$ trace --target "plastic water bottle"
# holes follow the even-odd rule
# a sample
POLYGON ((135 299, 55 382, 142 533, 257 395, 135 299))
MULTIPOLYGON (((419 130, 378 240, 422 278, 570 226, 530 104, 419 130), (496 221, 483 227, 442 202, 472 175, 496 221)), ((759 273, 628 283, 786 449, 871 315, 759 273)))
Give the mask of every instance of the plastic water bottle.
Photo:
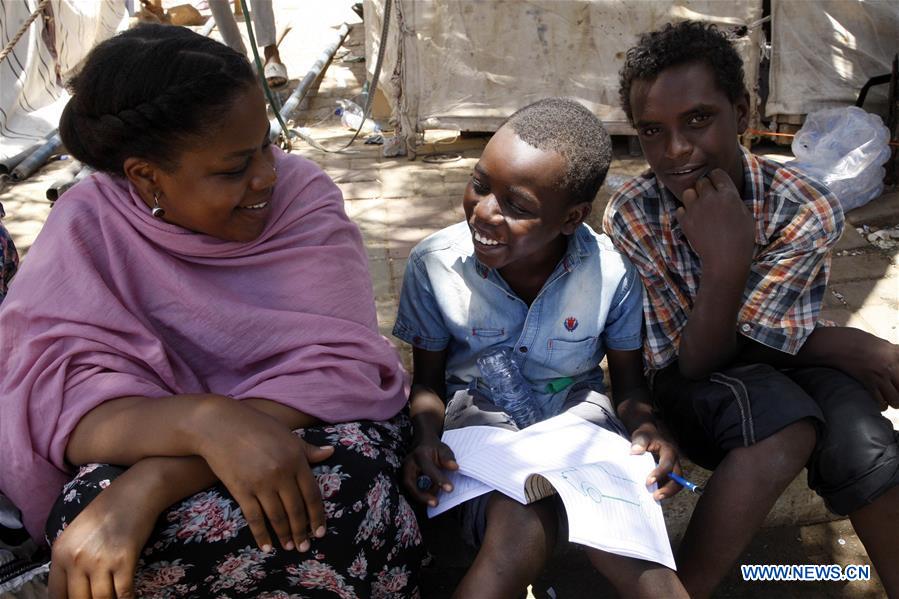
MULTIPOLYGON (((364 111, 359 105, 350 100, 339 100, 335 113, 341 118, 341 123, 345 128, 354 130, 358 128, 364 117, 364 111)), ((362 129, 363 133, 379 132, 380 128, 373 120, 367 119, 362 129)))
POLYGON ((530 388, 523 376, 517 363, 514 359, 510 348, 504 347, 495 347, 478 356, 477 363, 483 378, 490 389, 492 401, 514 420, 517 426, 521 429, 537 422, 538 418, 535 402, 530 388))

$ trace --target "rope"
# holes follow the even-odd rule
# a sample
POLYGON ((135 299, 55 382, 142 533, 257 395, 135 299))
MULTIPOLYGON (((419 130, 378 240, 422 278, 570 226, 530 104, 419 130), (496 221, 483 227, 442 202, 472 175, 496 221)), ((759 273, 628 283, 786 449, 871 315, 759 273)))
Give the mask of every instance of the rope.
MULTIPOLYGON (((777 133, 768 131, 753 129, 750 128, 746 130, 747 133, 760 136, 781 137, 791 138, 795 137, 795 134, 783 133, 777 133)), ((890 141, 887 145, 894 146, 899 146, 899 141, 890 141)))
POLYGON ((41 0, 41 1, 35 10, 25 21, 15 35, 2 51, 0 51, 0 63, 2 63, 20 39, 25 33, 36 18, 42 13, 44 8, 49 4, 50 0, 41 0))
POLYGON ((372 84, 369 91, 363 113, 363 118, 360 123, 351 140, 338 151, 345 149, 351 145, 357 138, 367 119, 369 119, 374 99, 378 84, 386 47, 388 42, 387 37, 389 29, 389 23, 392 0, 385 0, 381 35, 377 59, 372 79, 372 84))
POLYGON ((280 126, 287 150, 291 150, 289 131, 294 133, 318 150, 330 153, 340 153, 354 143, 370 115, 383 61, 387 35, 389 30, 389 19, 392 0, 386 0, 385 3, 381 36, 381 42, 371 85, 363 113, 363 117, 352 138, 344 145, 337 149, 331 149, 324 146, 308 135, 294 129, 288 129, 282 118, 278 109, 278 104, 264 77, 264 68, 256 46, 254 33, 248 8, 245 0, 240 0, 250 43, 259 75, 267 97, 280 126))
POLYGON ((341 153, 354 143, 366 122, 370 117, 371 110, 378 84, 386 47, 392 0, 385 0, 380 43, 371 85, 363 112, 363 117, 352 138, 345 144, 337 149, 327 148, 310 136, 300 131, 294 129, 290 130, 316 149, 328 153, 341 153))
POLYGON ((256 44, 254 32, 251 21, 250 13, 247 5, 246 0, 240 0, 240 3, 244 17, 249 39, 257 69, 257 73, 260 78, 261 82, 270 105, 278 121, 284 136, 285 149, 289 152, 292 150, 289 137, 286 133, 287 127, 282 118, 279 109, 280 103, 276 102, 274 95, 269 86, 265 78, 264 69, 256 44))

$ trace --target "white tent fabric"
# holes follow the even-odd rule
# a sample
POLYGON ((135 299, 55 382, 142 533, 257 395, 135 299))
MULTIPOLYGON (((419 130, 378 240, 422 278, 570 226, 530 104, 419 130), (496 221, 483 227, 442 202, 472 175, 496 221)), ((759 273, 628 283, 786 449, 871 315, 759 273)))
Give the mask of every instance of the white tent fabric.
MULTIPOLYGON (((554 0, 477 2, 470 0, 394 0, 380 84, 391 105, 392 113, 408 142, 414 139, 415 132, 431 128, 490 131, 515 110, 542 97, 557 95, 575 97, 595 112, 613 134, 631 132, 618 102, 618 75, 626 50, 636 42, 638 35, 672 21, 689 19, 713 22, 726 28, 751 25, 762 17, 762 0, 731 1, 711 0, 554 0)), ((370 76, 379 47, 385 0, 365 0, 365 17, 367 62, 370 76)), ((742 37, 736 43, 747 64, 747 83, 757 80, 758 38, 742 37)))
MULTIPOLYGON (((0 158, 11 156, 30 146, 57 127, 59 117, 68 97, 63 85, 92 47, 128 24, 123 0, 51 0, 49 5, 52 16, 49 28, 41 17, 36 19, 0 66, 0 158)), ((0 46, 5 47, 38 4, 38 0, 0 0, 0 46)))
MULTIPOLYGON (((890 73, 892 58, 899 50, 899 2, 895 0, 868 0, 864 2, 849 2, 845 0, 818 0, 814 2, 798 2, 794 0, 772 0, 772 52, 770 72, 770 90, 766 108, 766 115, 784 114, 801 115, 820 109, 854 104, 861 88, 871 77, 890 73)), ((873 87, 865 106, 870 111, 886 114, 887 85, 873 87)))

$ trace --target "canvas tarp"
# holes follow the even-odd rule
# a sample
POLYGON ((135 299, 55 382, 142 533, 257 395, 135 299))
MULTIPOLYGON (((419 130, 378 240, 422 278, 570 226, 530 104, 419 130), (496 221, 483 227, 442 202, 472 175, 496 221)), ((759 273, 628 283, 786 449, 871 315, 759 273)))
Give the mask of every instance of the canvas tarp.
MULTIPOLYGON (((30 146, 57 127, 59 117, 68 98, 64 83, 94 45, 114 34, 121 27, 127 24, 124 1, 120 0, 51 0, 49 4, 51 17, 49 29, 41 17, 34 21, 0 66, 0 158, 11 156, 30 146)), ((39 3, 38 0, 15 0, 0 3, 2 14, 0 21, 0 46, 6 46, 39 3)))
MULTIPOLYGON (((753 24, 762 17, 762 0, 731 1, 711 0, 645 0, 638 2, 623 0, 542 0, 523 2, 516 0, 393 0, 385 58, 379 83, 385 93, 402 136, 413 141, 416 131, 432 128, 492 131, 513 111, 542 97, 557 95, 577 98, 592 110, 613 134, 631 132, 618 100, 618 75, 626 49, 635 43, 639 34, 675 20, 691 19, 714 22, 729 29, 753 24)), ((364 1, 367 61, 370 77, 379 47, 385 0, 364 1)), ((756 81, 760 38, 754 33, 737 39, 736 43, 747 64, 747 81, 756 81)))
MULTIPOLYGON (((844 0, 819 0, 815 2, 798 2, 794 0, 772 0, 772 51, 770 73, 770 90, 765 112, 769 116, 779 114, 801 115, 820 109, 854 104, 861 88, 871 77, 890 73, 892 58, 899 50, 899 2, 895 0, 869 0, 861 3, 844 0)), ((887 85, 871 88, 865 109, 886 115, 887 85)))

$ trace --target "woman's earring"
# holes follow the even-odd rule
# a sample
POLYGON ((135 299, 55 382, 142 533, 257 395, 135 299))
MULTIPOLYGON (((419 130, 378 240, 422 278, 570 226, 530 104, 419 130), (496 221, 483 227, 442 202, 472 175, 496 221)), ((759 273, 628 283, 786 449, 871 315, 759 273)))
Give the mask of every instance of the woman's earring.
POLYGON ((161 207, 158 200, 160 195, 156 192, 154 192, 154 205, 151 211, 152 216, 159 219, 163 218, 165 214, 165 210, 161 207))

